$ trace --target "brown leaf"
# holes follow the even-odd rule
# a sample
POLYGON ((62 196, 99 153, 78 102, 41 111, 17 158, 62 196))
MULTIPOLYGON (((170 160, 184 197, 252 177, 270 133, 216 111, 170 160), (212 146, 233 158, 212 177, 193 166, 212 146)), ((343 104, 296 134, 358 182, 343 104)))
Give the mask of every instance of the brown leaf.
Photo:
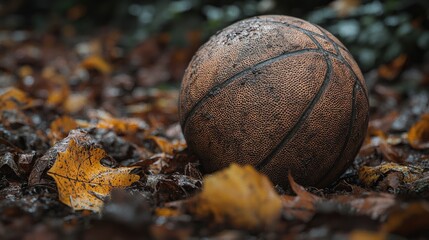
POLYGON ((429 114, 423 114, 420 120, 411 127, 408 132, 408 139, 410 146, 416 149, 428 149, 429 147, 429 114))
POLYGON ((117 188, 129 186, 135 181, 139 180, 139 176, 134 174, 130 174, 130 171, 136 167, 109 168, 101 165, 100 161, 109 156, 103 149, 92 144, 76 142, 74 139, 71 139, 65 152, 60 152, 54 164, 48 173, 56 181, 59 193, 60 201, 71 207, 75 210, 80 210, 84 209, 96 211, 100 211, 103 204, 102 199, 108 196, 113 188, 117 188))
POLYGON ((295 219, 298 219, 302 221, 306 221, 310 220, 315 213, 315 203, 321 200, 321 198, 315 195, 310 193, 303 187, 294 181, 294 180, 290 173, 289 173, 288 177, 290 185, 292 189, 298 196, 290 196, 286 195, 282 196, 283 198, 283 203, 286 215, 295 219))
POLYGON ((357 214, 370 216, 373 219, 379 219, 386 214, 386 211, 390 208, 396 203, 394 195, 386 193, 370 192, 365 192, 360 194, 344 195, 337 195, 332 198, 332 200, 342 204, 349 205, 355 210, 357 214))
POLYGON ((170 142, 166 139, 162 137, 154 136, 149 136, 145 139, 150 140, 152 140, 161 151, 162 152, 171 155, 173 155, 175 151, 179 151, 183 150, 186 146, 186 144, 184 142, 176 141, 172 143, 170 142))
POLYGON ((378 68, 378 72, 379 76, 386 79, 391 80, 398 76, 406 62, 407 58, 408 57, 404 54, 401 54, 401 55, 394 59, 391 63, 382 65, 378 68))
POLYGON ((265 228, 276 222, 280 216, 282 205, 281 197, 276 192, 267 177, 259 173, 251 166, 247 165, 242 167, 236 164, 232 164, 227 168, 221 171, 205 177, 204 179, 202 192, 196 196, 196 201, 192 203, 192 212, 199 218, 212 218, 215 224, 230 224, 237 228, 252 229, 258 229, 265 228))
POLYGON ((25 109, 32 106, 33 102, 33 100, 27 96, 24 92, 18 89, 14 88, 8 88, 0 92, 0 112, 6 110, 21 109, 25 109))
POLYGON ((383 179, 390 173, 394 173, 396 172, 401 173, 402 179, 400 179, 401 183, 410 183, 415 181, 420 178, 423 171, 423 169, 417 167, 405 166, 400 165, 395 163, 384 163, 374 167, 364 166, 360 168, 358 173, 359 179, 364 185, 369 186, 373 186, 378 182, 383 179))
POLYGON ((422 234, 429 231, 429 226, 428 222, 429 216, 429 204, 426 202, 415 202, 398 209, 394 210, 389 216, 386 221, 381 228, 381 232, 388 233, 393 233, 407 236, 411 236, 414 234, 422 234))

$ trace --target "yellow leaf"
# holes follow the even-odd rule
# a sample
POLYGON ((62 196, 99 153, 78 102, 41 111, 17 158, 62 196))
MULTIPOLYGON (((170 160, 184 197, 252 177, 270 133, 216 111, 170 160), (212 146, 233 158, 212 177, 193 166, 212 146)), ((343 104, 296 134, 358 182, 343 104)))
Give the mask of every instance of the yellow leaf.
POLYGON ((24 109, 29 107, 32 106, 33 101, 30 97, 29 99, 26 94, 22 91, 18 89, 14 88, 8 88, 2 92, 0 92, 0 111, 7 110, 20 109, 24 109))
POLYGON ((363 230, 353 230, 349 235, 349 239, 352 240, 383 240, 387 239, 387 235, 385 233, 379 232, 374 232, 363 230))
POLYGON ((51 131, 49 135, 50 138, 53 143, 66 137, 70 131, 77 128, 78 126, 77 122, 72 118, 68 116, 63 116, 55 119, 50 125, 50 131, 51 131))
POLYGON ((102 58, 98 56, 91 56, 82 61, 81 66, 86 69, 94 69, 104 74, 108 74, 109 73, 113 70, 112 69, 109 63, 108 63, 102 58))
POLYGON ((165 138, 151 135, 152 136, 148 136, 146 139, 154 141, 156 145, 162 152, 171 155, 173 155, 175 150, 177 151, 184 150, 182 149, 186 148, 186 143, 179 141, 174 142, 170 142, 166 139, 165 138))
POLYGON ((423 171, 423 169, 416 167, 412 167, 404 166, 394 163, 384 163, 374 167, 364 166, 360 168, 358 173, 359 179, 363 183, 367 186, 370 186, 378 182, 378 180, 384 177, 387 173, 392 172, 398 172, 402 173, 403 177, 403 181, 406 183, 410 183, 420 178, 420 176, 423 171))
POLYGON ((213 218, 214 222, 219 224, 223 223, 230 224, 238 228, 251 229, 265 228, 276 222, 280 216, 282 207, 282 202, 281 198, 276 192, 271 183, 266 176, 259 173, 251 166, 247 165, 243 167, 233 163, 231 166, 224 170, 205 177, 204 179, 202 192, 196 198, 196 202, 193 210, 197 217, 202 218, 213 218))
POLYGON ((109 168, 101 165, 100 160, 107 157, 107 153, 102 148, 92 145, 85 145, 71 138, 68 144, 66 151, 59 153, 57 159, 52 167, 47 174, 54 178, 58 188, 60 201, 76 210, 80 210, 85 209, 99 212, 103 204, 102 198, 108 196, 113 188, 119 188, 128 186, 139 179, 139 175, 131 174, 130 171, 136 167, 109 168))
POLYGON ((429 147, 429 114, 425 114, 421 116, 421 119, 410 128, 408 134, 408 139, 410 146, 416 149, 428 149, 429 147))

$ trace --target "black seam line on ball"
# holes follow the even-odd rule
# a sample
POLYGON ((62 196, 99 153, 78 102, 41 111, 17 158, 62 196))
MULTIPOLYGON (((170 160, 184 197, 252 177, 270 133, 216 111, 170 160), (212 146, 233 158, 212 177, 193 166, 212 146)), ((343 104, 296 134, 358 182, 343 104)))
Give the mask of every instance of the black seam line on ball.
POLYGON ((325 91, 330 81, 332 73, 332 62, 328 55, 324 54, 325 59, 327 66, 327 70, 323 81, 318 91, 299 118, 292 128, 286 134, 282 139, 278 145, 261 161, 256 165, 256 169, 260 170, 268 164, 278 153, 295 135, 300 128, 304 123, 312 111, 317 102, 318 102, 325 91))
POLYGON ((286 52, 271 58, 267 59, 255 64, 251 67, 246 68, 227 79, 219 84, 216 85, 211 88, 206 95, 199 100, 196 104, 194 104, 190 111, 186 115, 182 125, 182 131, 186 132, 190 116, 191 118, 195 113, 206 101, 212 97, 217 95, 222 89, 230 84, 235 80, 243 76, 248 72, 254 69, 262 67, 273 63, 279 60, 290 57, 305 53, 313 52, 314 53, 319 53, 324 54, 320 49, 312 49, 303 49, 291 52, 286 52))
MULTIPOLYGON (((353 85, 352 96, 352 105, 351 103, 352 110, 350 116, 349 123, 344 143, 338 156, 325 173, 319 180, 322 186, 326 183, 326 178, 331 172, 334 167, 338 166, 338 164, 341 160, 345 151, 347 146, 348 146, 352 132, 353 124, 356 119, 356 93, 358 85, 356 80, 353 85)), ((341 167, 342 170, 345 167, 341 167)))
MULTIPOLYGON (((345 58, 341 53, 339 49, 340 46, 329 38, 323 30, 317 25, 315 25, 322 33, 334 47, 336 50, 337 54, 342 62, 343 62, 350 71, 352 74, 356 82, 357 82, 364 92, 365 98, 368 104, 369 104, 368 94, 366 89, 360 81, 353 69, 345 58)), ((348 53, 350 52, 346 49, 342 48, 344 50, 348 53)))

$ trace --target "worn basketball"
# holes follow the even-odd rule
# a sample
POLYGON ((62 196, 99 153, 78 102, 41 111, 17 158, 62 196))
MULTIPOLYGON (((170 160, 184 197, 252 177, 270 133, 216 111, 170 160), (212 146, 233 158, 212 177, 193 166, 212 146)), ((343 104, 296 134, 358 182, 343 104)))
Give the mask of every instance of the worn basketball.
POLYGON ((358 66, 349 52, 340 41, 324 29, 301 19, 285 16, 259 16, 240 21, 224 29, 213 36, 196 52, 185 73, 181 88, 179 103, 180 124, 189 148, 193 152, 200 158, 203 170, 209 173, 223 168, 234 162, 241 164, 250 164, 269 177, 276 184, 287 187, 289 170, 298 183, 308 186, 324 187, 336 180, 352 162, 362 144, 368 124, 368 97, 364 79, 358 66))

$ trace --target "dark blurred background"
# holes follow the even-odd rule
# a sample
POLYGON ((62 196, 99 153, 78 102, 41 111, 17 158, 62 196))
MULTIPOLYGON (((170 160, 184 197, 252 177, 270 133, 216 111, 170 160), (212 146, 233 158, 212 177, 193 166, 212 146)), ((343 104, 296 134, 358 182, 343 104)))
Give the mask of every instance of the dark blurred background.
MULTIPOLYGON (((108 0, 102 1, 68 0, 59 1, 39 0, 35 1, 15 0, 0 0, 0 52, 7 48, 6 41, 25 41, 49 37, 74 44, 79 43, 84 37, 101 37, 112 40, 115 47, 107 58, 114 62, 127 54, 131 65, 159 65, 161 61, 169 65, 167 76, 160 69, 158 74, 164 74, 164 81, 176 82, 180 80, 183 69, 197 48, 213 33, 235 21, 256 15, 267 14, 281 14, 299 17, 320 25, 332 32, 346 45, 355 57, 364 73, 376 69, 382 77, 390 79, 397 78, 405 65, 416 64, 422 66, 429 61, 429 0, 387 0, 383 1, 369 0, 322 0, 318 1, 310 0, 291 1, 271 0, 200 1, 196 0, 154 0, 144 1, 128 0, 120 1, 108 0), (168 51, 168 60, 162 60, 164 51, 168 51)), ((78 51, 85 51, 85 45, 77 46, 78 51)), ((149 80, 148 85, 152 84, 149 80)))

